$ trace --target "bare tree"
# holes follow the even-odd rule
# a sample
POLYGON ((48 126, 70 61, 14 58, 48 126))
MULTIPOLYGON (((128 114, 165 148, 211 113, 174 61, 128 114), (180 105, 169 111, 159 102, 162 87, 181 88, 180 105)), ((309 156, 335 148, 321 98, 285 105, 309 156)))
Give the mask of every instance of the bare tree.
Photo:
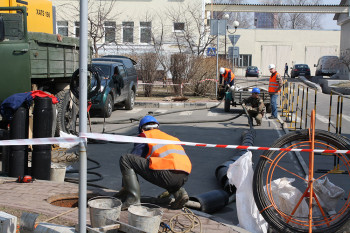
POLYGON ((350 74, 350 50, 349 48, 347 49, 341 53, 341 55, 339 59, 340 63, 344 64, 345 65, 347 69, 349 74, 350 74))
MULTIPOLYGON (((96 57, 99 57, 98 50, 104 47, 109 44, 118 44, 115 40, 115 36, 118 30, 121 30, 117 26, 115 21, 118 17, 119 13, 113 10, 116 0, 105 1, 97 0, 88 0, 88 35, 92 42, 92 46, 96 57)), ((65 8, 67 10, 61 10, 65 15, 60 17, 65 18, 76 19, 76 28, 79 29, 79 11, 80 13, 79 5, 68 3, 62 3, 64 4, 59 4, 55 7, 65 8)), ((72 35, 79 37, 78 29, 72 35)))
POLYGON ((173 23, 180 23, 184 26, 182 29, 177 31, 175 30, 172 35, 174 40, 177 45, 178 51, 180 53, 186 53, 190 54, 201 55, 205 53, 206 49, 215 39, 215 38, 209 36, 210 30, 205 24, 200 3, 196 3, 184 4, 185 3, 178 4, 177 7, 169 8, 168 7, 166 15, 173 23))
MULTIPOLYGON (((223 15, 227 13, 229 16, 229 18, 227 24, 228 27, 233 24, 234 21, 238 21, 240 24, 239 28, 248 28, 252 26, 253 18, 252 13, 242 12, 213 12, 213 18, 216 19, 222 19, 223 15)), ((245 4, 248 2, 245 0, 216 0, 213 2, 218 3, 219 3, 226 4, 224 3, 239 4, 245 4)))
MULTIPOLYGON (((322 28, 320 23, 323 16, 322 14, 314 13, 276 13, 274 16, 275 24, 278 28, 289 29, 320 29, 322 28)), ((265 0, 264 3, 267 4, 280 4, 301 5, 317 5, 322 3, 322 0, 269 0, 265 0)))
POLYGON ((152 93, 153 85, 151 85, 156 79, 157 78, 157 74, 158 60, 154 53, 143 53, 139 58, 138 63, 140 68, 139 73, 140 76, 143 81, 144 82, 149 84, 144 86, 145 96, 148 97, 152 96, 152 93))

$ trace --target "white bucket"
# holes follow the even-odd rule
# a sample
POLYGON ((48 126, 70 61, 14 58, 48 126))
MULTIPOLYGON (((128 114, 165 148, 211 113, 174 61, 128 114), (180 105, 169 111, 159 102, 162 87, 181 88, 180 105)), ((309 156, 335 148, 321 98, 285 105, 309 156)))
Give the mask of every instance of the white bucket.
POLYGON ((128 221, 129 225, 133 226, 142 230, 149 233, 158 233, 159 228, 161 221, 163 212, 159 206, 152 204, 144 203, 140 203, 142 204, 137 204, 131 205, 128 209, 128 221))
POLYGON ((66 170, 66 166, 64 165, 57 164, 53 164, 51 165, 50 174, 50 181, 53 181, 63 183, 65 178, 66 170))
POLYGON ((88 202, 89 209, 90 213, 90 219, 91 225, 93 228, 102 227, 108 225, 115 224, 115 221, 118 220, 120 215, 121 211, 122 202, 118 199, 113 197, 107 196, 99 196, 97 197, 91 198, 88 202))

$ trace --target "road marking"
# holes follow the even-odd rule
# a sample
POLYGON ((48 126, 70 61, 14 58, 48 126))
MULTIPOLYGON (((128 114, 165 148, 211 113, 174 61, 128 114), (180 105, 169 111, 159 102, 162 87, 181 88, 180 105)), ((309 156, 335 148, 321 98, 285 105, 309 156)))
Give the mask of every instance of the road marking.
POLYGON ((342 118, 345 120, 350 122, 350 117, 346 115, 342 115, 342 118))
POLYGON ((129 111, 126 112, 129 113, 133 114, 139 112, 143 110, 142 108, 135 108, 129 111))
POLYGON ((165 113, 169 110, 163 109, 158 109, 154 112, 159 113, 165 113))
POLYGON ((282 138, 282 135, 278 127, 277 128, 276 120, 274 119, 270 119, 270 121, 274 126, 274 127, 277 132, 280 138, 281 136, 282 138))
POLYGON ((327 118, 321 115, 317 114, 316 113, 316 118, 323 123, 324 123, 328 124, 329 120, 329 118, 327 118))
POLYGON ((219 113, 209 112, 208 112, 207 116, 217 116, 218 114, 219 113))
POLYGON ((183 112, 182 112, 178 115, 186 115, 187 116, 192 115, 193 111, 185 111, 183 112))

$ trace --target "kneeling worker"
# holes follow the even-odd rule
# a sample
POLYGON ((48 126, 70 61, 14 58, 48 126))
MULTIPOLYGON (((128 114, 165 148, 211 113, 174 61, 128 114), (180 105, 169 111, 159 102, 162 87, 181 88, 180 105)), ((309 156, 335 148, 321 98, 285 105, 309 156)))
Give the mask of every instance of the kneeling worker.
MULTIPOLYGON (((140 203, 140 189, 136 173, 149 182, 165 189, 174 196, 175 200, 172 204, 172 208, 177 209, 181 209, 189 199, 189 197, 183 186, 187 180, 192 168, 191 162, 181 145, 167 145, 151 143, 135 143, 134 147, 131 153, 122 156, 119 161, 121 172, 123 176, 122 180, 123 188, 114 196, 120 199, 123 203, 122 209, 124 210, 133 204, 140 203)), ((177 141, 180 139, 169 135, 159 130, 159 123, 153 116, 147 115, 140 120, 139 127, 139 137, 177 141)))
POLYGON ((248 112, 250 119, 255 118, 256 122, 258 126, 261 125, 263 114, 264 116, 264 112, 265 106, 262 99, 261 99, 259 95, 260 93, 260 89, 258 88, 253 88, 252 93, 252 95, 248 98, 243 100, 243 104, 244 104, 248 112))

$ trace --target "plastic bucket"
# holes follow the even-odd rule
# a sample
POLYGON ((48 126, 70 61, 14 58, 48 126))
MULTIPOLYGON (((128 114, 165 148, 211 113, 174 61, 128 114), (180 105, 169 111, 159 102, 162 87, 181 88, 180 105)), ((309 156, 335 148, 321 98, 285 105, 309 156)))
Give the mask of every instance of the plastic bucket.
POLYGON ((51 165, 50 174, 50 181, 53 181, 63 183, 65 178, 66 170, 66 166, 62 165, 51 165))
POLYGON ((118 220, 121 212, 121 208, 122 202, 118 199, 113 197, 105 196, 99 196, 97 197, 92 198, 88 201, 88 205, 90 213, 90 219, 91 225, 93 228, 106 226, 107 225, 115 224, 115 221, 118 220))
POLYGON ((129 225, 131 225, 144 231, 150 233, 158 233, 159 228, 161 221, 163 212, 159 206, 152 204, 144 203, 140 203, 142 204, 137 204, 131 205, 128 209, 128 221, 129 225))

